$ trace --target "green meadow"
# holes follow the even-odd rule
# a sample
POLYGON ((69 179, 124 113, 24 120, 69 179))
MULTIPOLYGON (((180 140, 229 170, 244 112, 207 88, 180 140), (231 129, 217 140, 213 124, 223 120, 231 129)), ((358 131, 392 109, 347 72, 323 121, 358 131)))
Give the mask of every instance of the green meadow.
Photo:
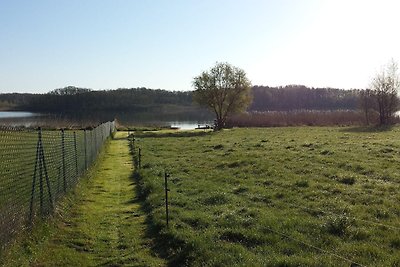
POLYGON ((400 266, 400 128, 382 129, 338 127, 289 127, 277 128, 230 129, 219 132, 135 132, 135 156, 141 147, 141 167, 136 176, 138 183, 137 191, 144 203, 144 208, 148 215, 148 232, 156 241, 155 250, 173 266, 348 266, 364 265, 369 266, 400 266), (165 211, 164 171, 170 174, 169 182, 170 222, 166 227, 165 211))
POLYGON ((77 187, 60 200, 53 216, 35 225, 33 230, 20 235, 0 257, 0 265, 9 266, 264 266, 400 266, 400 140, 400 127, 386 129, 335 127, 287 127, 283 128, 234 128, 217 132, 205 131, 135 130, 133 160, 128 148, 133 136, 127 139, 127 132, 119 132, 105 147, 95 165, 79 183, 77 187), (168 175, 170 226, 166 226, 164 180, 165 171, 168 175), (141 169, 134 168, 134 162, 138 162, 138 148, 141 149, 141 169))

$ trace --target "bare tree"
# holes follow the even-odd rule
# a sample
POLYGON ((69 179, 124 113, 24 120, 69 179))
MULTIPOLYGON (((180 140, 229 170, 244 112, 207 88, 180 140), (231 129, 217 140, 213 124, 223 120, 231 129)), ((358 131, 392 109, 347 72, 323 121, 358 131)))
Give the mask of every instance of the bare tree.
POLYGON ((367 90, 361 90, 360 93, 360 107, 363 111, 365 115, 366 122, 366 126, 370 124, 370 121, 371 113, 376 109, 375 98, 374 92, 370 89, 365 89, 367 90))
POLYGON ((226 63, 216 63, 216 65, 208 71, 203 72, 198 76, 194 78, 193 85, 195 89, 194 94, 194 98, 196 102, 209 108, 216 114, 216 121, 215 130, 219 130, 224 127, 227 117, 232 114, 245 110, 250 103, 251 99, 251 84, 243 70, 226 63))
POLYGON ((395 112, 398 110, 398 102, 397 93, 400 88, 400 80, 398 72, 398 67, 396 62, 393 59, 389 64, 384 67, 381 72, 377 74, 375 78, 372 80, 371 87, 373 91, 376 100, 377 106, 377 110, 379 114, 379 123, 382 125, 386 125, 392 123, 395 112))

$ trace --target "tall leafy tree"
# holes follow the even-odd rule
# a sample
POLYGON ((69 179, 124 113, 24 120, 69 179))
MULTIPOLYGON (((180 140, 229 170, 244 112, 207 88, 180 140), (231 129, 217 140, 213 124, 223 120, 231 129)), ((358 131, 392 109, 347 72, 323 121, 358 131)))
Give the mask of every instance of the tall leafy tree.
POLYGON ((193 85, 195 89, 194 94, 194 100, 201 105, 206 106, 214 112, 216 116, 216 122, 215 129, 219 130, 224 127, 227 117, 232 114, 244 111, 247 108, 251 101, 251 83, 247 77, 245 71, 229 64, 230 63, 218 63, 208 71, 204 71, 198 76, 194 78, 193 85))

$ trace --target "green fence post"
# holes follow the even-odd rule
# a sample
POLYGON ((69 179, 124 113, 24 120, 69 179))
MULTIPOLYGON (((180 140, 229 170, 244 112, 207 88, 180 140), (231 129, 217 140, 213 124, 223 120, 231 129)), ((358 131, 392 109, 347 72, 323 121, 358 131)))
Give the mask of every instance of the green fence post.
POLYGON ((76 133, 74 130, 73 134, 74 142, 74 146, 75 160, 76 176, 76 180, 79 176, 78 163, 78 158, 77 143, 76 133))
POLYGON ((85 170, 89 169, 88 168, 87 157, 87 133, 85 128, 84 131, 84 149, 85 165, 85 170))
POLYGON ((61 129, 61 136, 62 154, 62 161, 63 179, 63 185, 64 193, 65 193, 67 189, 66 176, 66 171, 65 154, 65 133, 64 129, 61 129))

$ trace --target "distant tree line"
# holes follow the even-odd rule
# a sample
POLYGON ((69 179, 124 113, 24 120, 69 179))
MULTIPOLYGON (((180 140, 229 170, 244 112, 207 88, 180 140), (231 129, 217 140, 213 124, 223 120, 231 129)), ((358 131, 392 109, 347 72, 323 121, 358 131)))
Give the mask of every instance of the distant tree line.
POLYGON ((154 107, 166 105, 188 106, 192 105, 192 92, 184 92, 160 90, 155 90, 144 88, 121 89, 96 91, 84 88, 79 88, 70 86, 68 87, 54 90, 46 94, 0 94, 0 102, 7 101, 12 104, 14 110, 26 110, 36 112, 71 112, 94 111, 100 110, 105 111, 110 110, 117 111, 132 110, 142 111, 154 107))
POLYGON ((253 89, 253 101, 249 108, 252 111, 287 111, 310 110, 357 110, 358 108, 360 90, 349 90, 326 88, 311 88, 301 85, 289 85, 282 87, 254 86, 253 89))
POLYGON ((0 110, 21 110, 28 106, 31 102, 34 96, 34 94, 24 93, 8 93, 6 94, 0 94, 0 110))
MULTIPOLYGON (((170 91, 158 89, 139 88, 108 90, 95 91, 90 89, 68 86, 68 87, 57 89, 45 94, 0 94, 0 109, 20 110, 24 110, 36 112, 76 112, 101 110, 105 111, 109 110, 118 111, 143 111, 161 106, 193 106, 193 91, 170 91)), ((360 90, 348 90, 325 88, 310 88, 300 85, 290 85, 283 87, 253 86, 251 91, 253 98, 248 110, 260 112, 267 111, 321 110, 355 110, 359 109, 360 90)))

